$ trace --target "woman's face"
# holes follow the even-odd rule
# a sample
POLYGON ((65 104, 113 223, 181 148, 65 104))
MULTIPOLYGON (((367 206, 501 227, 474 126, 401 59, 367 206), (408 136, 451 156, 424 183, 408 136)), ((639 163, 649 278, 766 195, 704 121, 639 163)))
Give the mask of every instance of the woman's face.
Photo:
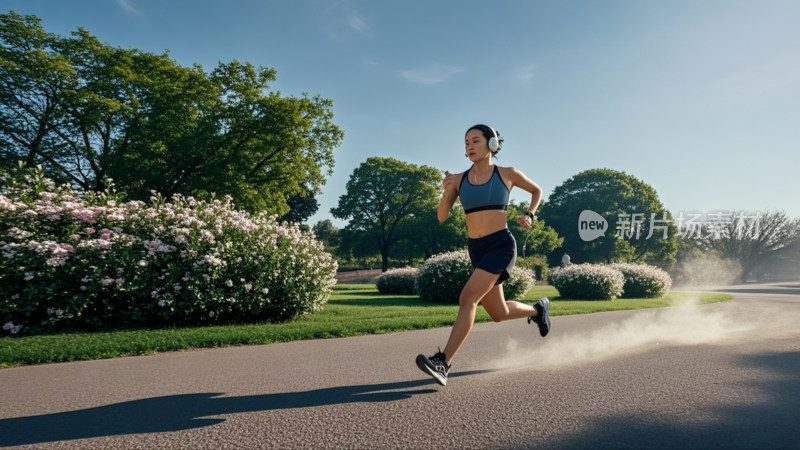
POLYGON ((473 162, 487 157, 490 153, 488 146, 488 143, 481 130, 477 129, 472 129, 466 134, 465 143, 465 148, 466 152, 469 156, 469 159, 473 162))

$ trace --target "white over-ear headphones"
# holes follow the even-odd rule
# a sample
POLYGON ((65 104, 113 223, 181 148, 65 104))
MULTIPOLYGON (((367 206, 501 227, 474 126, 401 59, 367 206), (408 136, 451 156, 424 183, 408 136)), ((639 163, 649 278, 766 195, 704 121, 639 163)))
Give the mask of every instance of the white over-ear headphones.
POLYGON ((487 125, 488 128, 492 131, 493 135, 494 136, 490 138, 488 142, 488 146, 491 152, 495 152, 499 150, 501 148, 501 144, 498 137, 497 133, 492 127, 487 125))

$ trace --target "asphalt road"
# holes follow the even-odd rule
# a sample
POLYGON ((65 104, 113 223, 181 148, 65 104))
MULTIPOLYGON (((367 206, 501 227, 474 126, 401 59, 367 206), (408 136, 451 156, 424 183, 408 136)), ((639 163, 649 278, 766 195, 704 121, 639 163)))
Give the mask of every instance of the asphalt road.
POLYGON ((476 325, 455 361, 447 387, 440 387, 415 367, 414 356, 443 347, 450 328, 360 337, 169 353, 150 356, 0 369, 0 446, 63 448, 581 448, 593 449, 648 448, 800 449, 800 283, 734 287, 735 301, 713 305, 555 317, 551 334, 543 340, 524 320, 476 325))

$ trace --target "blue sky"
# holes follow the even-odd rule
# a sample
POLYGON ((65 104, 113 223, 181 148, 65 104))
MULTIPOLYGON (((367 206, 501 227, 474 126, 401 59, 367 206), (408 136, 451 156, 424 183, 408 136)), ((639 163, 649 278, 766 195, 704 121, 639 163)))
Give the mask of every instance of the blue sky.
MULTIPOLYGON (((81 26, 108 44, 159 53, 166 51, 181 65, 200 64, 210 72, 219 61, 239 60, 277 69, 275 88, 285 95, 318 94, 334 101, 335 122, 346 132, 342 146, 335 150, 336 166, 318 199, 321 209, 308 223, 330 218, 339 228, 346 224, 330 215, 352 171, 370 156, 392 157, 411 163, 459 173, 469 167, 462 148, 465 129, 478 122, 496 127, 506 141, 497 164, 518 167, 543 188, 546 199, 553 188, 585 169, 604 167, 627 172, 653 186, 669 211, 781 210, 800 218, 800 2, 794 0, 518 1, 329 1, 315 0, 253 1, 117 0, 72 2, 28 0, 3 0, 2 9, 40 16, 46 30, 65 35, 81 26)), ((519 201, 531 198, 525 191, 515 190, 511 197, 519 201)))

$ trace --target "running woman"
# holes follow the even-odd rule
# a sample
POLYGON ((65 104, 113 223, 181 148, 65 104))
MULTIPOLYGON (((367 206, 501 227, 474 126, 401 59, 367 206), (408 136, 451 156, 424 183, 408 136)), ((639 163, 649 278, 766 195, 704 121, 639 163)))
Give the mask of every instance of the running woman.
POLYGON ((468 234, 468 250, 471 262, 475 270, 460 293, 458 314, 444 351, 440 350, 432 356, 418 355, 416 361, 419 368, 433 377, 442 386, 446 385, 451 362, 472 329, 478 304, 481 303, 494 322, 519 318, 528 318, 528 323, 537 323, 541 337, 547 336, 550 328, 549 301, 545 296, 532 306, 518 302, 505 300, 501 283, 509 278, 516 259, 516 241, 507 227, 507 210, 511 188, 518 187, 532 194, 529 211, 517 218, 518 223, 527 230, 536 218, 535 212, 541 201, 542 189, 515 167, 498 167, 492 160, 501 148, 503 140, 494 129, 486 125, 480 124, 468 128, 465 138, 466 155, 474 165, 461 174, 452 174, 446 171, 443 182, 444 190, 437 212, 439 221, 444 222, 448 217, 458 196, 465 211, 468 234))

